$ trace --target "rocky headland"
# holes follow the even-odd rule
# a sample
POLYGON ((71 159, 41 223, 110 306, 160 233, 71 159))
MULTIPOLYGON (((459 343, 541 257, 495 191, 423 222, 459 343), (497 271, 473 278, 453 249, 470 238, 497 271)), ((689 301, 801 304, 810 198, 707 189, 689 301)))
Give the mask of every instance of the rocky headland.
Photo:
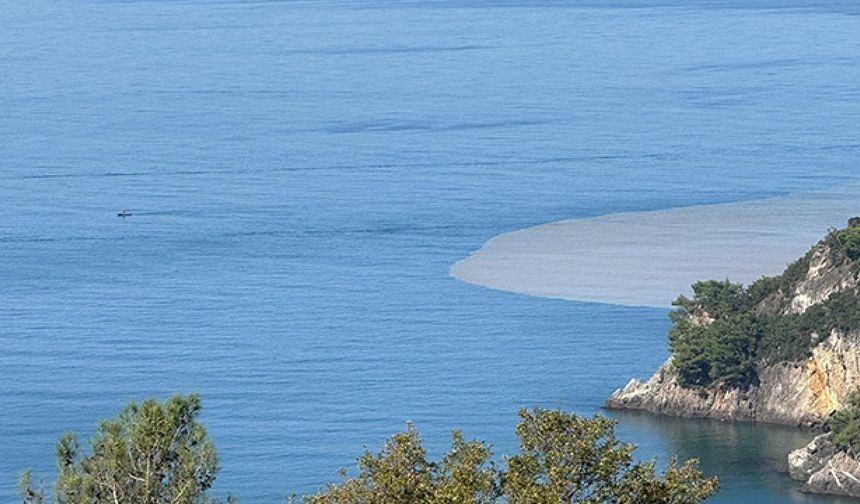
MULTIPOLYGON (((860 406, 849 412, 860 383, 860 219, 854 219, 843 230, 832 230, 803 257, 791 264, 781 276, 763 278, 746 287, 726 282, 700 282, 694 286, 695 298, 679 297, 671 316, 673 324, 669 337, 672 356, 647 380, 634 379, 606 399, 605 408, 639 410, 672 416, 767 423, 830 429, 834 414, 842 415, 841 429, 855 428, 860 446, 860 406)), ((789 457, 790 476, 803 482, 803 491, 860 497, 860 464, 849 436, 840 434, 840 443, 833 443, 832 432, 816 437, 809 445, 792 452, 789 457)))

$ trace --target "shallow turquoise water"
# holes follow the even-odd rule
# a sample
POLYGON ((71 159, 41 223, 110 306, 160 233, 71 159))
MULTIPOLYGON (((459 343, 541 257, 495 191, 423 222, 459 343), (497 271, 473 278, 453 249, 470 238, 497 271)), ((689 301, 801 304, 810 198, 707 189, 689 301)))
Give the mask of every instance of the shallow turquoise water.
MULTIPOLYGON (((225 465, 217 486, 250 502, 274 502, 285 493, 313 491, 362 451, 414 419, 434 453, 444 449, 450 427, 495 443, 498 453, 513 450, 517 406, 559 405, 590 415, 612 389, 652 371, 664 359, 667 319, 661 310, 529 298, 465 285, 447 276, 448 266, 498 233, 562 218, 760 198, 856 181, 860 142, 860 17, 852 4, 651 2, 603 7, 599 3, 114 1, 0 2, 0 502, 14 502, 14 476, 22 466, 50 475, 54 440, 67 428, 88 432, 97 418, 111 415, 128 399, 195 390, 203 394, 207 421, 225 465), (114 216, 123 207, 136 214, 125 221, 114 216)), ((619 414, 621 436, 641 445, 642 456, 701 456, 706 469, 722 476, 723 492, 714 502, 835 502, 801 496, 779 471, 784 452, 808 438, 810 433, 619 414)))

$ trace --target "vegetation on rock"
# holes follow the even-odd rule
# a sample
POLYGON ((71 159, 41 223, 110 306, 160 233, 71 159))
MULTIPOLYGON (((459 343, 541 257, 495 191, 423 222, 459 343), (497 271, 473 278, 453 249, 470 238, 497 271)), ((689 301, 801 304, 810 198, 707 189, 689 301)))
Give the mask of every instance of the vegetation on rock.
POLYGON ((834 293, 822 302, 811 306, 802 313, 790 313, 789 306, 797 287, 809 271, 811 257, 816 249, 827 251, 830 266, 850 265, 851 274, 857 274, 860 255, 860 218, 852 218, 847 229, 832 230, 824 240, 803 257, 789 266, 781 276, 763 277, 747 287, 727 281, 706 281, 693 284, 693 299, 681 296, 672 304, 677 308, 670 313, 672 324, 669 333, 669 343, 679 383, 688 387, 705 387, 715 385, 744 388, 757 382, 757 373, 760 366, 783 361, 795 361, 805 358, 818 341, 835 330, 846 333, 860 329, 860 293, 855 287, 834 293))
POLYGON ((835 236, 841 246, 845 251, 848 258, 855 260, 860 257, 860 218, 855 217, 849 220, 849 226, 845 229, 838 231, 835 236))
POLYGON ((854 392, 849 396, 848 403, 843 409, 835 413, 828 422, 829 427, 832 433, 831 440, 839 449, 845 451, 855 458, 860 454, 860 390, 854 392))

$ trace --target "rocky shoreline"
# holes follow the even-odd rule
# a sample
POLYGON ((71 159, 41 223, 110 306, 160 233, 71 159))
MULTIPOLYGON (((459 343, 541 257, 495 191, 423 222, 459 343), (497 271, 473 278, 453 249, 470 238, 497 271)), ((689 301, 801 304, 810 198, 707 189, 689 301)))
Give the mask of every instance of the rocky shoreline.
POLYGON ((835 445, 830 441, 830 434, 826 433, 816 437, 805 447, 793 451, 788 455, 789 473, 793 479, 804 482, 801 491, 814 493, 851 496, 860 498, 860 462, 843 451, 839 451, 835 445))
POLYGON ((624 388, 614 391, 604 404, 607 409, 648 411, 652 413, 691 418, 708 418, 730 421, 744 421, 806 427, 821 426, 833 412, 841 408, 850 393, 860 381, 860 344, 854 334, 850 337, 834 332, 831 336, 814 348, 811 355, 805 362, 781 363, 763 368, 759 373, 759 383, 746 389, 716 387, 698 390, 683 387, 678 383, 670 358, 646 381, 633 379, 624 388))
MULTIPOLYGON (((847 336, 835 332, 815 348, 807 361, 796 363, 782 363, 764 368, 761 372, 759 384, 744 390, 733 388, 712 388, 697 390, 683 387, 678 383, 670 357, 647 381, 633 379, 624 388, 616 390, 605 402, 604 407, 611 410, 637 410, 669 416, 766 423, 800 427, 822 427, 833 412, 842 408, 848 396, 860 380, 860 335, 847 336)), ((806 446, 793 451, 788 456, 789 473, 793 479, 803 482, 802 491, 806 492, 860 497, 860 461, 837 449, 829 439, 830 433, 818 436, 806 446)))

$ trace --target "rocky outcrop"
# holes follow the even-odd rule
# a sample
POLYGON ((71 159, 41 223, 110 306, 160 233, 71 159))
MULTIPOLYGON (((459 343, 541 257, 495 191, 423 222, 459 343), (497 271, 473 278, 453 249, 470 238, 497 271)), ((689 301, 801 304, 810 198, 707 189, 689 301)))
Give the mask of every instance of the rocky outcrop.
MULTIPOLYGON (((700 417, 731 421, 746 421, 809 427, 824 425, 832 414, 845 406, 851 393, 860 388, 860 322, 857 317, 860 295, 860 217, 849 221, 849 230, 833 230, 806 255, 788 267, 781 276, 764 279, 748 289, 750 305, 731 297, 728 302, 721 298, 722 291, 713 291, 713 283, 701 285, 694 300, 682 300, 675 315, 674 342, 683 352, 696 345, 713 352, 707 356, 717 362, 728 354, 712 336, 733 325, 708 328, 711 324, 734 323, 731 315, 745 316, 752 311, 764 325, 775 319, 787 325, 765 325, 777 337, 766 341, 770 346, 765 352, 753 346, 747 356, 755 359, 756 382, 745 387, 731 387, 713 377, 711 382, 694 377, 692 383, 712 383, 704 388, 682 387, 671 359, 667 360, 647 381, 633 379, 624 387, 613 392, 604 404, 607 409, 629 409, 682 417, 700 417), (768 362, 768 356, 781 356, 794 361, 768 362), (715 309, 713 318, 708 312, 715 309)), ((803 491, 860 497, 860 461, 832 444, 829 434, 824 434, 789 455, 789 467, 792 478, 804 482, 803 491)), ((690 355, 679 353, 679 359, 690 355)))
MULTIPOLYGON (((713 386, 703 389, 684 388, 677 382, 670 357, 647 381, 632 380, 623 388, 615 391, 604 404, 608 409, 632 409, 683 417, 705 417, 723 420, 736 420, 804 426, 820 425, 835 411, 841 408, 848 395, 860 385, 860 332, 845 334, 834 331, 829 334, 810 334, 810 343, 814 345, 807 360, 769 364, 761 361, 757 370, 758 383, 745 389, 713 386)), ((826 301, 832 295, 858 286, 858 264, 849 260, 839 244, 837 235, 833 231, 803 257, 788 267, 781 277, 772 279, 780 286, 755 306, 757 313, 789 316, 805 313, 810 307, 826 301)), ((693 310, 687 315, 694 325, 707 325, 715 321, 706 312, 693 310)), ((860 227, 860 219, 850 224, 860 227)))
POLYGON ((857 278, 851 270, 851 265, 843 261, 836 261, 828 246, 820 244, 811 250, 808 256, 808 269, 803 279, 794 286, 793 291, 789 293, 790 300, 784 312, 797 314, 803 312, 811 306, 827 299, 831 294, 857 286, 857 278))
POLYGON ((848 337, 835 332, 815 348, 807 361, 800 363, 782 363, 764 367, 759 372, 759 383, 745 390, 734 388, 709 388, 701 390, 685 388, 678 384, 670 358, 647 382, 633 379, 623 388, 615 391, 604 404, 607 409, 630 409, 683 417, 704 417, 724 420, 761 422, 799 426, 819 426, 835 411, 841 408, 849 395, 860 383, 860 338, 854 336, 848 337))
POLYGON ((835 445, 829 439, 831 435, 829 433, 816 436, 807 446, 793 451, 788 455, 789 473, 793 479, 804 482, 827 465, 827 461, 835 455, 838 451, 835 445))
POLYGON ((805 482, 801 490, 806 492, 841 495, 860 497, 860 463, 843 451, 839 451, 835 445, 830 441, 830 434, 823 434, 815 438, 805 447, 793 451, 788 455, 789 470, 791 477, 796 480, 805 482))

